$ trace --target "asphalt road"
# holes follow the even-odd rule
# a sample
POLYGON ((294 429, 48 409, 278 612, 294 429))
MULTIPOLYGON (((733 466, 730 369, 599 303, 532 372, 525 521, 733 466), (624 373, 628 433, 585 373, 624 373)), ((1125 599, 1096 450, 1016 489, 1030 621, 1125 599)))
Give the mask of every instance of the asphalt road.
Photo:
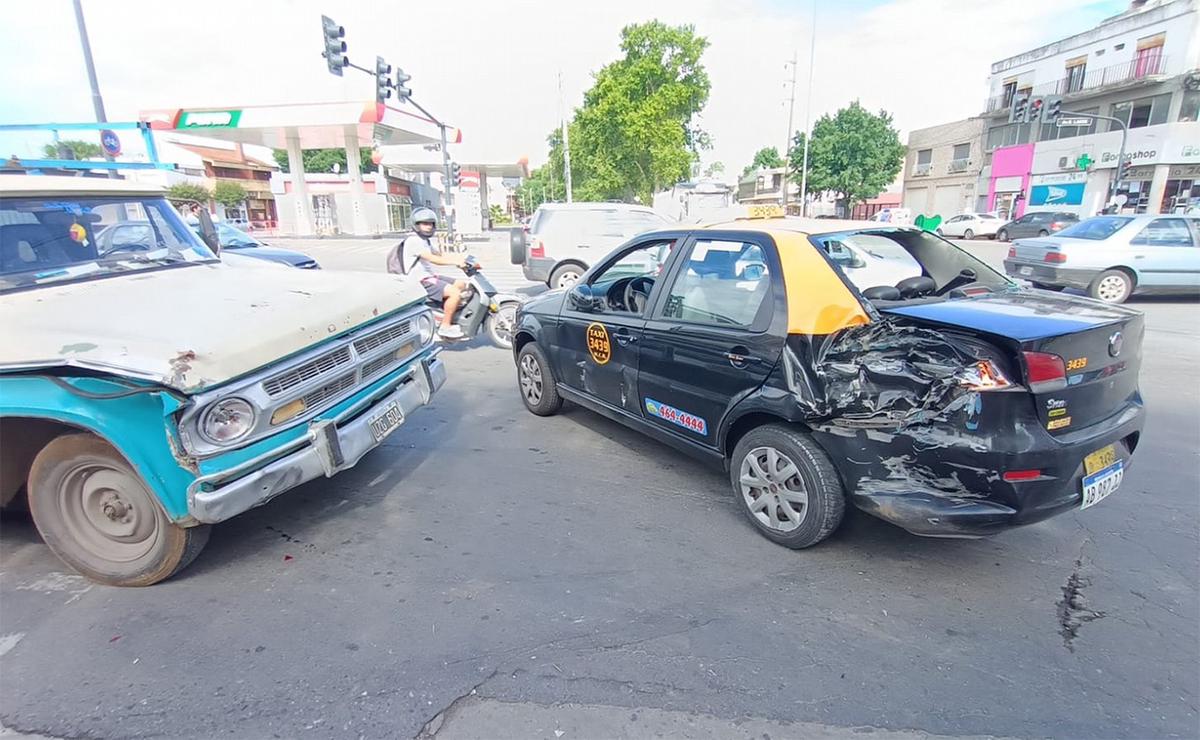
MULTIPOLYGON (((724 476, 579 407, 545 420, 526 413, 517 395, 511 355, 478 343, 446 351, 451 381, 438 397, 350 472, 309 484, 216 528, 207 549, 192 567, 171 581, 144 590, 92 586, 56 561, 22 517, 6 517, 0 542, 0 723, 13 730, 56 737, 616 737, 922 737, 929 736, 1196 737, 1200 652, 1200 459, 1200 326, 1197 302, 1153 300, 1133 303, 1148 314, 1142 383, 1149 410, 1148 428, 1121 489, 1098 506, 987 540, 922 540, 859 513, 817 549, 792 553, 757 536, 736 509, 724 476)), ((480 247, 493 260, 503 245, 480 247)))

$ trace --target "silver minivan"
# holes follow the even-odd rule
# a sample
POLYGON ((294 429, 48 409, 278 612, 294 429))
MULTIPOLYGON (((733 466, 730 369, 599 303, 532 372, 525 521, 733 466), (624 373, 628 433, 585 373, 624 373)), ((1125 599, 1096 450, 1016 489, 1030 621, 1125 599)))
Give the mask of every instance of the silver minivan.
POLYGON ((526 232, 514 229, 511 247, 513 264, 522 264, 525 277, 529 280, 546 283, 550 288, 569 287, 595 262, 632 237, 648 231, 670 227, 671 222, 649 207, 622 203, 549 203, 538 206, 526 232))

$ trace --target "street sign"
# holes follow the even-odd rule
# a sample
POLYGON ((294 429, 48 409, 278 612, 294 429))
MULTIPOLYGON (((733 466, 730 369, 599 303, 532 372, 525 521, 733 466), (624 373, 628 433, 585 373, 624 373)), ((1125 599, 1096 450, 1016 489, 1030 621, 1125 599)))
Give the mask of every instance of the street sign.
POLYGON ((113 130, 108 129, 100 130, 100 141, 103 152, 110 157, 117 157, 121 152, 121 146, 119 138, 113 130))
POLYGON ((1059 117, 1056 123, 1058 128, 1069 127, 1076 127, 1087 126, 1091 123, 1091 118, 1079 117, 1059 117))

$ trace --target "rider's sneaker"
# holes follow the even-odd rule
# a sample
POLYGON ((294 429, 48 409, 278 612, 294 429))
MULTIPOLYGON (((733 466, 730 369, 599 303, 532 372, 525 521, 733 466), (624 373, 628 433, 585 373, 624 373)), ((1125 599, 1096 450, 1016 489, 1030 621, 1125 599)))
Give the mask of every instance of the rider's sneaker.
POLYGON ((438 331, 439 338, 447 339, 463 339, 465 336, 460 326, 457 325, 453 325, 449 327, 440 327, 438 331))

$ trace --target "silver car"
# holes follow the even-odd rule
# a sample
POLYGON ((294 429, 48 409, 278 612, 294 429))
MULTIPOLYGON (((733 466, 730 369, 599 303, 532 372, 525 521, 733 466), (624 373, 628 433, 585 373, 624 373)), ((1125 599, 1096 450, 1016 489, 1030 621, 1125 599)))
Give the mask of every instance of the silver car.
POLYGON ((567 287, 574 284, 591 265, 634 236, 649 231, 668 227, 672 223, 649 207, 621 203, 577 203, 544 204, 538 207, 529 225, 528 234, 513 231, 512 258, 513 264, 522 264, 525 277, 530 280, 547 283, 550 288, 567 287))
POLYGON ((1008 275, 1031 282, 1036 287, 1051 289, 1070 287, 1086 290, 1091 297, 1110 303, 1121 303, 1134 293, 1200 293, 1200 218, 1180 215, 1107 215, 1086 219, 1051 236, 1015 240, 1004 263, 1008 275))

